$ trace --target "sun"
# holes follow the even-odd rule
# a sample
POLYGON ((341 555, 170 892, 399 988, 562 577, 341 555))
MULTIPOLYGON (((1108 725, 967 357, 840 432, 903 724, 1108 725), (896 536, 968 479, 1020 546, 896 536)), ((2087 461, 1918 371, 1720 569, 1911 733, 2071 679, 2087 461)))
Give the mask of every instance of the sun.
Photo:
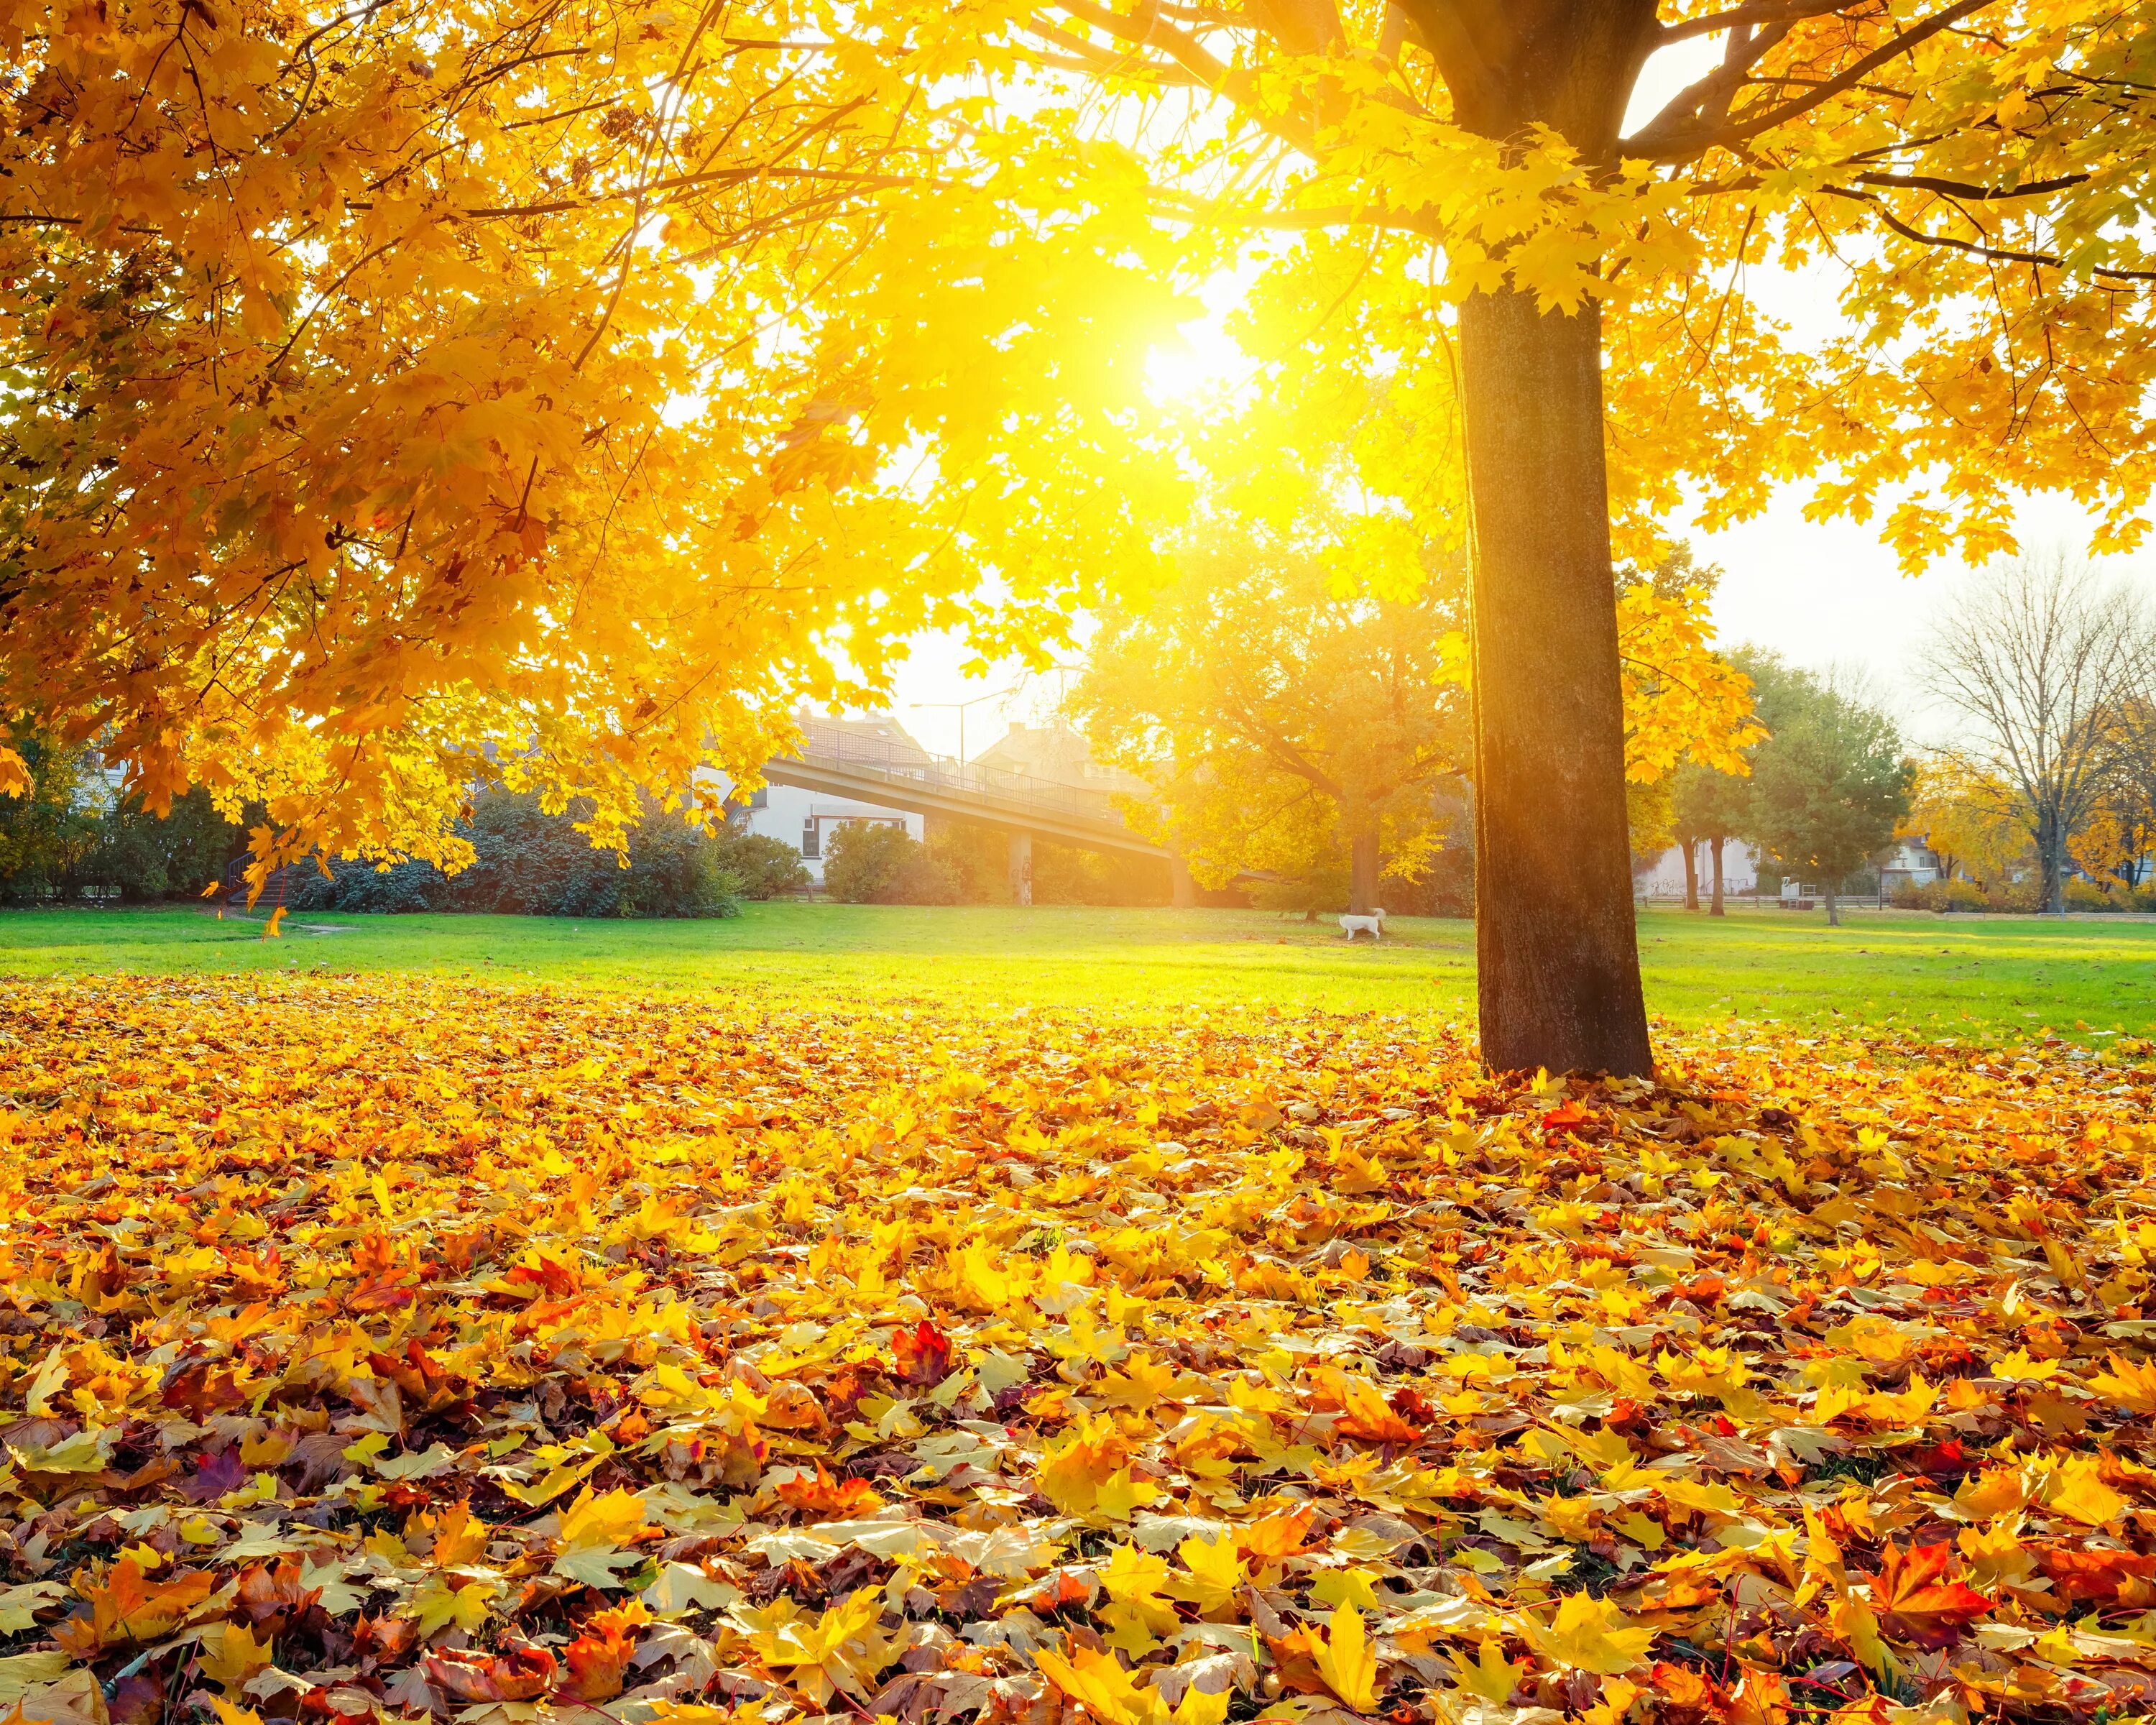
POLYGON ((1203 315, 1179 326, 1174 336, 1151 348, 1145 371, 1149 394, 1163 405, 1191 403, 1235 393, 1249 382, 1256 362, 1234 339, 1226 328, 1227 305, 1209 305, 1203 315))

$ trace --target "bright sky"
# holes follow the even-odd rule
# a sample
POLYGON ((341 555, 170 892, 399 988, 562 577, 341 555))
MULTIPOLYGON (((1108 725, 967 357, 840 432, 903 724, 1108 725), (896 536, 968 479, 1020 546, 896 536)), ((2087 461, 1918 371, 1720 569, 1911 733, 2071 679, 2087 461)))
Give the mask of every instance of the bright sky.
MULTIPOLYGON (((1803 519, 1801 491, 1784 487, 1762 516, 1715 536, 1698 534, 1689 521, 1671 524, 1692 538, 1696 552, 1725 571, 1713 608, 1722 643, 1768 645, 1798 665, 1864 675, 1919 742, 1943 740, 1952 721, 1925 709, 1909 690, 1911 666, 1934 617, 1969 572, 1950 560, 1914 578, 1904 577, 1877 533, 1887 509, 1867 525, 1845 521, 1815 524, 1803 519)), ((964 747, 974 755, 1014 721, 1040 721, 1055 708, 1061 680, 1054 674, 1026 678, 1009 670, 969 680, 958 669, 968 655, 947 637, 922 637, 899 675, 896 707, 906 726, 934 753, 959 752, 959 715, 943 703, 974 700, 964 719, 964 747)), ((1235 362, 1235 350, 1218 326, 1224 305, 1184 331, 1185 350, 1156 356, 1155 383, 1173 392, 1211 380, 1235 362)), ((1720 36, 1686 42, 1650 61, 1635 95, 1632 120, 1641 121, 1720 57, 1720 36)), ((2060 543, 2085 550, 2090 522, 2071 500, 2050 495, 2029 498, 2015 523, 2017 536, 2032 551, 2060 543)), ((1753 275, 1751 286, 1802 334, 1821 297, 1793 278, 1778 285, 1753 275)), ((2156 600, 2156 546, 2133 557, 2108 559, 2102 571, 2156 600)))

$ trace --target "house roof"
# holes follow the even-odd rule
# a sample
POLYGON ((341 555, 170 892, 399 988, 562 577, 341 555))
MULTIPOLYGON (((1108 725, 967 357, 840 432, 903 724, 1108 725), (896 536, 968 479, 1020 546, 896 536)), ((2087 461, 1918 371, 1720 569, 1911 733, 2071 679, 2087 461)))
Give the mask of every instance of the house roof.
POLYGON ((855 716, 836 717, 804 714, 798 716, 808 752, 839 755, 855 759, 870 758, 910 763, 927 763, 932 757, 890 713, 870 713, 855 716))

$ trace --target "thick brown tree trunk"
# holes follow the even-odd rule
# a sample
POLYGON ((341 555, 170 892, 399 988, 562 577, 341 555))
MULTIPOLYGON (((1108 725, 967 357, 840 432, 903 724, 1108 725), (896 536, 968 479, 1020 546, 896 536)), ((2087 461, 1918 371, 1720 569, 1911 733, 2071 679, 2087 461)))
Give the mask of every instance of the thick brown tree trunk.
POLYGON ((1835 882, 1830 876, 1822 890, 1828 927, 1840 927, 1835 882))
POLYGON ((1699 909, 1698 896, 1698 870, 1696 844, 1688 840, 1681 845, 1685 879, 1685 909, 1696 912, 1699 909))
POLYGON ((1724 897, 1723 850, 1725 838, 1718 835, 1710 840, 1712 863, 1712 893, 1709 915, 1716 916, 1725 916, 1724 897))
POLYGON ((1591 304, 1576 314, 1538 313, 1531 295, 1507 290, 1471 296, 1459 314, 1472 533, 1472 682, 1476 707, 1476 924, 1481 1055, 1493 1069, 1648 1074, 1652 1060, 1639 973, 1624 782, 1623 719, 1604 462, 1599 313, 1591 304))
POLYGON ((1380 874, 1379 832, 1374 822, 1358 827, 1351 834, 1351 875, 1348 911, 1354 915, 1368 915, 1378 906, 1380 874))

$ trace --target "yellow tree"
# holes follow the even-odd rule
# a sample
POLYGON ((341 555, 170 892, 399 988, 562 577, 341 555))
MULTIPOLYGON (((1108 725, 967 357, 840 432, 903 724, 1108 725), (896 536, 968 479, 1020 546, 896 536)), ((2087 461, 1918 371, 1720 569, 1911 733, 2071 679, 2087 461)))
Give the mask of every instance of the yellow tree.
POLYGON ((1344 562, 1199 525, 1177 578, 1141 608, 1107 619, 1071 704, 1101 752, 1148 778, 1154 795, 1132 806, 1132 817, 1183 857, 1201 882, 1219 886, 1247 870, 1301 876, 1327 870, 1335 854, 1348 861, 1347 908, 1362 914, 1378 902, 1386 852, 1410 869, 1436 818, 1430 793, 1437 779, 1459 778, 1467 742, 1456 583, 1409 580, 1395 591, 1337 568, 1344 562))
POLYGON ((602 837, 634 814, 639 784, 677 794, 706 760, 748 774, 782 739, 793 699, 873 685, 891 643, 976 579, 975 537, 993 538, 1004 588, 1019 598, 1068 583, 1060 560, 1030 567, 1020 548, 1029 523, 1058 511, 1062 554, 1104 559, 1160 470, 1128 466, 1136 360, 1170 309, 1160 235, 1092 208, 1046 168, 1034 183, 1063 224, 1052 274, 1014 205, 942 182, 966 116, 921 95, 970 39, 935 11, 893 12, 865 42, 851 11, 814 1, 377 0, 357 8, 265 0, 7 0, 0 136, 0 708, 126 760, 153 805, 193 782, 270 804, 264 858, 316 848, 455 858, 447 825, 475 779, 594 795, 602 837), (933 497, 912 481, 923 459, 941 465, 933 497))
POLYGON ((2014 865, 2032 856, 2030 834, 2020 817, 2015 793, 2003 779, 1963 752, 1941 749, 1919 759, 1909 810, 1897 836, 1921 839, 1938 857, 1943 877, 1960 876, 1982 886, 1998 883, 2014 865))
POLYGON ((1459 386, 1457 415, 1422 428, 1427 463, 1464 451, 1471 514, 1481 1009, 1484 1055, 1496 1065, 1649 1070, 1627 871, 1621 672, 1611 557, 1699 480, 1710 526, 1757 509, 1778 480, 1808 480, 1815 511, 1863 515, 1888 506, 1887 533, 1912 567, 1948 548, 1979 557, 2006 546, 2015 489, 2064 487, 2102 512, 2101 542, 2131 543, 2151 488, 2148 382, 2156 363, 2147 233, 2121 213, 2144 207, 2155 151, 2148 10, 2097 0, 1257 0, 1244 8, 1136 0, 1038 0, 984 26, 1038 64, 1122 99, 1100 104, 1102 136, 1143 144, 1157 208, 1187 218, 1194 236, 1322 230, 1324 244, 1267 254, 1304 275, 1309 339, 1326 343, 1325 309, 1359 295, 1384 301, 1459 386), (1813 304, 1843 314, 1839 332, 1805 349, 1747 295, 1775 266, 1810 273, 1813 304), (1643 66, 1707 46, 1715 50, 1656 110, 1627 123, 1643 66))

